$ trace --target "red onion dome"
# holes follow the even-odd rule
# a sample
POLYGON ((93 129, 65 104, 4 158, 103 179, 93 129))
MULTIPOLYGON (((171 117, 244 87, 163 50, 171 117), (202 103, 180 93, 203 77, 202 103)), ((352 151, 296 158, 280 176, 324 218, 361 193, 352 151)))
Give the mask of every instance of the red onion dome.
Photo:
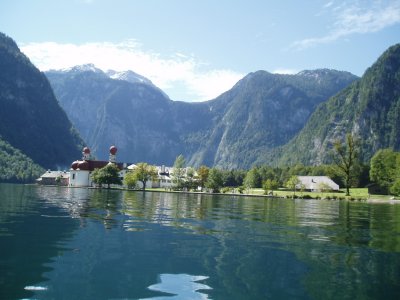
POLYGON ((71 165, 71 167, 74 171, 75 170, 78 168, 79 161, 74 161, 71 165))
POLYGON ((89 170, 89 163, 86 161, 80 161, 78 164, 78 168, 81 170, 89 170))
POLYGON ((110 154, 115 155, 117 152, 117 148, 115 146, 111 146, 109 150, 110 154))
POLYGON ((90 149, 88 147, 84 147, 83 149, 83 153, 86 154, 90 154, 90 149))

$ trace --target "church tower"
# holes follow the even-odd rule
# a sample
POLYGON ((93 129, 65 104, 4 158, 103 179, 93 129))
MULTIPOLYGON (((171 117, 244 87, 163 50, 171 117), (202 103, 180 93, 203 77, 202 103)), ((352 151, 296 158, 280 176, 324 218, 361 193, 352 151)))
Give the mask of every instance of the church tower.
POLYGON ((117 148, 115 146, 111 146, 109 150, 109 162, 114 163, 116 163, 116 158, 117 148))

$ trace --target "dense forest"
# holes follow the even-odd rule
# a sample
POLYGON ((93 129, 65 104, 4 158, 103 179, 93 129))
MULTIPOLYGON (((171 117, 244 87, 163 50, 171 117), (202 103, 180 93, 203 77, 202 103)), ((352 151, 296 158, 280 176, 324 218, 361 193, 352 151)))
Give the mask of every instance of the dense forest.
POLYGON ((36 179, 44 172, 43 168, 36 164, 28 157, 22 153, 0 138, 0 182, 19 183, 28 183, 32 182, 36 179))

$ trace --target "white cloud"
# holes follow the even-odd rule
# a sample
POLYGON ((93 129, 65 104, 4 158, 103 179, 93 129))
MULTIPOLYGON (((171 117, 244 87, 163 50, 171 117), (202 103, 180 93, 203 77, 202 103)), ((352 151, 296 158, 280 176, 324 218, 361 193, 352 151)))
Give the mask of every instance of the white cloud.
POLYGON ((323 6, 326 8, 332 7, 331 6, 335 3, 333 1, 330 1, 323 6))
POLYGON ((350 5, 341 5, 337 7, 333 7, 333 3, 327 3, 330 5, 325 5, 325 8, 332 8, 332 12, 334 16, 335 21, 330 32, 326 36, 309 38, 294 42, 290 48, 299 50, 303 50, 316 45, 329 43, 354 34, 363 34, 376 32, 393 25, 400 23, 400 0, 388 1, 365 1, 360 2, 356 1, 350 5))
POLYGON ((204 73, 194 74, 193 78, 187 82, 188 88, 193 91, 198 92, 201 99, 211 99, 215 98, 215 95, 219 95, 224 92, 232 88, 234 84, 240 80, 244 75, 228 70, 214 70, 204 73))
POLYGON ((180 53, 176 53, 166 58, 158 53, 143 51, 141 45, 135 40, 127 40, 117 44, 105 42, 101 43, 88 43, 79 45, 73 44, 62 44, 51 42, 25 44, 21 46, 22 50, 40 70, 61 69, 83 64, 92 63, 97 67, 105 71, 110 69, 118 71, 131 70, 148 78, 156 85, 162 89, 167 89, 172 100, 180 100, 201 101, 213 99, 233 86, 244 75, 228 70, 202 70, 205 65, 194 57, 180 53), (174 95, 180 95, 183 99, 174 98, 174 95))

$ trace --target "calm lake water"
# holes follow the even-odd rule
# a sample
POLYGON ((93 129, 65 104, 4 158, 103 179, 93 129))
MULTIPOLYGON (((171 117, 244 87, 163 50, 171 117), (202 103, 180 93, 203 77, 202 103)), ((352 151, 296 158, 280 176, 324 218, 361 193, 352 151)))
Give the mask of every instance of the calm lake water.
POLYGON ((48 187, 0 184, 0 299, 242 299, 400 299, 400 205, 334 201, 270 199, 243 197, 196 195, 48 187))

